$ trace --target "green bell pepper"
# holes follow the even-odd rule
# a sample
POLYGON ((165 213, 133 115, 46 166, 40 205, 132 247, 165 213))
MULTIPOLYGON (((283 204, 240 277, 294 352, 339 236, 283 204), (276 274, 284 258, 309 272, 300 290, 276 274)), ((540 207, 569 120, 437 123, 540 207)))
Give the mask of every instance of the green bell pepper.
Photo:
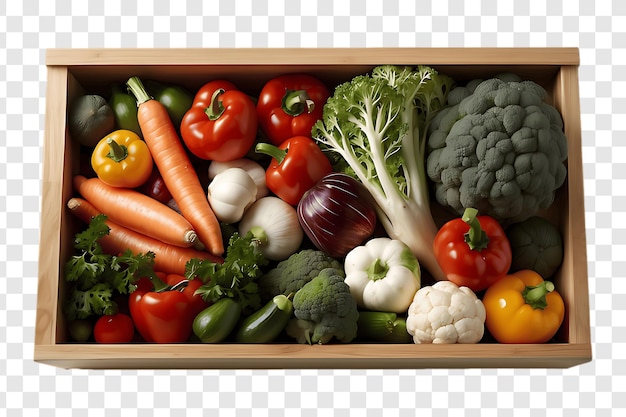
POLYGON ((153 80, 148 80, 144 83, 149 94, 166 108, 174 125, 179 132, 180 130, 180 125, 185 114, 191 107, 193 102, 194 96, 189 90, 182 86, 173 84, 166 84, 153 80))
POLYGON ((109 99, 109 104, 113 111, 116 125, 118 129, 123 129, 132 131, 142 138, 142 134, 137 117, 137 101, 122 85, 116 84, 111 87, 111 96, 109 99))

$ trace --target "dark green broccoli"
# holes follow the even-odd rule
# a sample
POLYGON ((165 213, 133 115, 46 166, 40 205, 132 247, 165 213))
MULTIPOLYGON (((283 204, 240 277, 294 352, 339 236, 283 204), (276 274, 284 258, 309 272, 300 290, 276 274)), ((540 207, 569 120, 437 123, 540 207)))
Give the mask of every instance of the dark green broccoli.
POLYGON ((565 181, 567 170, 563 162, 567 157, 567 140, 563 131, 563 123, 560 113, 552 106, 546 103, 547 92, 538 84, 532 81, 524 81, 512 74, 504 74, 498 77, 485 80, 473 80, 463 87, 457 87, 450 92, 446 107, 436 115, 430 126, 427 148, 427 173, 435 185, 435 197, 438 203, 451 208, 460 214, 469 206, 500 220, 521 221, 550 206, 554 200, 554 193, 565 181))
POLYGON ((286 331, 288 335, 296 339, 298 343, 319 344, 326 344, 334 338, 340 342, 347 343, 353 340, 357 334, 357 323, 359 315, 355 299, 351 295, 349 286, 344 282, 344 278, 338 269, 328 268, 323 270, 309 282, 304 285, 294 296, 293 305, 295 318, 291 319, 287 326, 286 331))
POLYGON ((262 300, 267 301, 280 294, 288 295, 296 292, 312 279, 318 275, 324 268, 335 268, 344 276, 342 265, 339 261, 331 257, 322 251, 311 249, 304 249, 292 255, 287 259, 279 263, 275 268, 268 271, 257 280, 260 295, 262 300))

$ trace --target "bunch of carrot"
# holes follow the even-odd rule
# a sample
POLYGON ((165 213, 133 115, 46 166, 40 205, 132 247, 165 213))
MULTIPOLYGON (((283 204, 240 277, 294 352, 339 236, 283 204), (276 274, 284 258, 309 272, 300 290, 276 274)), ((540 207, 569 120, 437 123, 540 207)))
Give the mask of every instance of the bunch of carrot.
POLYGON ((149 95, 137 77, 132 77, 127 84, 131 92, 135 95, 138 105, 138 121, 148 148, 166 186, 180 210, 180 214, 157 200, 133 189, 108 186, 97 178, 88 178, 80 175, 74 176, 74 187, 81 197, 74 197, 67 203, 69 211, 85 222, 89 222, 92 217, 100 213, 107 215, 107 224, 110 229, 109 235, 100 240, 103 248, 106 252, 119 253, 129 248, 136 253, 152 251, 155 255, 155 270, 183 275, 187 261, 192 258, 205 259, 221 262, 224 249, 220 225, 209 204, 204 190, 165 107, 149 95))
MULTIPOLYGON (((155 253, 154 264, 155 270, 165 273, 184 275, 187 262, 191 259, 207 259, 220 264, 223 260, 205 251, 198 250, 191 247, 182 247, 166 243, 118 224, 110 219, 105 222, 110 230, 108 235, 100 239, 99 243, 106 253, 117 254, 129 249, 134 253, 144 253, 151 252, 155 253)), ((73 197, 68 201, 67 206, 72 214, 87 224, 92 218, 102 212, 82 197, 73 197)))

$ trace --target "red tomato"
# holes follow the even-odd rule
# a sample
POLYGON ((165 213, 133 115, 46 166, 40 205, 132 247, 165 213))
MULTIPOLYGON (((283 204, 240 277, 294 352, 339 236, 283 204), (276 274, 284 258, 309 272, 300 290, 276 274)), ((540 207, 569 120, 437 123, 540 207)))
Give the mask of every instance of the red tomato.
POLYGON ((104 344, 123 343, 128 343, 133 339, 135 331, 132 319, 127 315, 123 313, 118 313, 113 315, 105 315, 100 317, 96 322, 94 329, 94 337, 96 342, 104 344))

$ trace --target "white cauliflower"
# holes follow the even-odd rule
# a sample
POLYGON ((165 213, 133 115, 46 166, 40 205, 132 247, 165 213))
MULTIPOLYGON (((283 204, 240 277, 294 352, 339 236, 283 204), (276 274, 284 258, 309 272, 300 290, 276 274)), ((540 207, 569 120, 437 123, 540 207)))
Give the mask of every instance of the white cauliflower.
POLYGON ((407 330, 416 344, 427 343, 477 343, 483 338, 486 315, 484 305, 473 291, 466 287, 460 287, 449 281, 439 281, 433 285, 424 287, 417 291, 409 308, 406 323, 407 330))

